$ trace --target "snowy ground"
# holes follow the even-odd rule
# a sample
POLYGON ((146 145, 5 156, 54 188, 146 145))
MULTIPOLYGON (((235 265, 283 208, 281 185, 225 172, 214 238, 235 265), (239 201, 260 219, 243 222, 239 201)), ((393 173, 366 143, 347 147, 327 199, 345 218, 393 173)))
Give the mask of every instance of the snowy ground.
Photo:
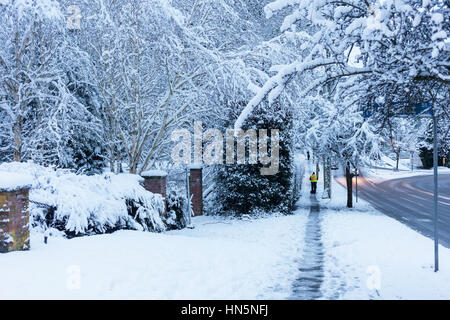
POLYGON ((398 222, 374 211, 363 212, 344 210, 342 212, 330 211, 325 212, 324 225, 324 242, 326 254, 326 279, 324 285, 324 298, 331 298, 337 295, 341 299, 450 299, 450 250, 440 246, 440 256, 441 270, 438 274, 433 272, 433 241, 412 230, 398 222))
POLYGON ((250 221, 240 220, 225 220, 208 217, 200 217, 192 219, 197 228, 159 234, 134 231, 122 231, 111 234, 71 239, 51 238, 47 246, 43 243, 41 234, 33 234, 31 239, 32 249, 28 252, 16 252, 0 255, 0 274, 9 276, 2 278, 0 289, 0 299, 197 299, 283 299, 289 296, 292 282, 295 278, 303 243, 302 236, 307 215, 300 213, 293 216, 274 217, 250 221))
MULTIPOLYGON (((293 281, 298 278, 304 245, 305 228, 309 211, 309 176, 311 168, 307 166, 299 208, 294 215, 250 220, 235 220, 207 217, 193 218, 196 228, 162 233, 154 233, 135 231, 121 231, 112 234, 78 238, 70 240, 52 237, 47 245, 43 244, 42 234, 32 233, 31 250, 26 252, 14 252, 0 255, 0 274, 8 275, 1 280, 0 299, 255 299, 285 299, 291 297, 293 281)), ((324 251, 324 280, 321 287, 322 299, 450 299, 450 250, 440 246, 441 271, 433 273, 433 242, 397 221, 379 213, 367 203, 360 199, 353 209, 346 209, 346 190, 333 180, 333 200, 322 200, 323 180, 319 179, 317 199, 321 202, 322 239, 324 251)), ((297 157, 296 162, 302 166, 305 162, 304 157, 297 157)))
POLYGON ((433 270, 433 241, 408 228, 399 222, 380 213, 374 209, 366 202, 360 199, 353 209, 346 209, 346 189, 333 180, 333 200, 321 200, 322 184, 320 180, 318 188, 319 193, 317 198, 321 201, 322 226, 323 234, 322 238, 325 250, 325 279, 322 287, 323 299, 450 299, 450 249, 440 246, 440 261, 441 269, 437 274, 433 270))
MULTIPOLYGON (((373 167, 367 168, 362 168, 362 173, 364 177, 370 178, 379 182, 386 180, 400 178, 404 178, 412 176, 423 175, 433 175, 433 169, 419 169, 415 167, 411 171, 410 159, 401 159, 399 165, 399 171, 394 171, 393 168, 395 168, 395 161, 385 156, 383 156, 381 161, 376 162, 372 160, 373 167)), ((450 168, 446 167, 438 167, 438 174, 450 174, 450 168)))

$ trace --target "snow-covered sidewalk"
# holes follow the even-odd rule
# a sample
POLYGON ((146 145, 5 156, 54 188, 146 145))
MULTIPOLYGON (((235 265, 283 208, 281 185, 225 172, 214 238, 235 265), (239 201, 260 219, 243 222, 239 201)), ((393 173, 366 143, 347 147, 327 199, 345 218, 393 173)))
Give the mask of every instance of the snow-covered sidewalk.
POLYGON ((330 210, 323 212, 323 238, 325 250, 325 279, 323 287, 323 298, 328 299, 336 298, 343 299, 450 299, 450 250, 440 245, 440 258, 441 270, 435 274, 433 270, 433 244, 432 240, 421 235, 397 221, 379 213, 374 210, 366 212, 346 210, 339 211, 330 210))
POLYGON ((360 198, 358 203, 354 203, 355 209, 346 209, 346 189, 333 180, 333 200, 320 200, 323 186, 319 180, 319 193, 317 197, 321 202, 323 241, 325 253, 325 278, 322 287, 323 299, 450 299, 450 250, 440 245, 440 270, 437 274, 433 270, 433 241, 395 220, 380 213, 360 198))
POLYGON ((197 228, 169 232, 161 234, 135 231, 120 231, 112 234, 69 239, 51 238, 48 245, 43 244, 42 234, 32 234, 31 242, 32 250, 27 252, 16 252, 0 255, 0 274, 4 275, 0 287, 0 299, 216 299, 284 299, 290 295, 292 282, 297 274, 298 263, 303 247, 302 237, 307 217, 301 213, 291 216, 272 217, 254 220, 231 220, 208 217, 200 217, 192 219, 197 228))

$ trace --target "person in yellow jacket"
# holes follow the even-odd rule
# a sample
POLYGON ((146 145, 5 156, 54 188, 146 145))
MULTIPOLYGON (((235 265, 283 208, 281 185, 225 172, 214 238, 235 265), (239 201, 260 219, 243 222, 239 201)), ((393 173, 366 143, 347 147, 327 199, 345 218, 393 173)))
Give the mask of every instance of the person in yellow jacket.
POLYGON ((316 193, 317 187, 317 182, 318 178, 316 174, 315 173, 314 171, 310 177, 311 187, 311 193, 314 194, 316 193))

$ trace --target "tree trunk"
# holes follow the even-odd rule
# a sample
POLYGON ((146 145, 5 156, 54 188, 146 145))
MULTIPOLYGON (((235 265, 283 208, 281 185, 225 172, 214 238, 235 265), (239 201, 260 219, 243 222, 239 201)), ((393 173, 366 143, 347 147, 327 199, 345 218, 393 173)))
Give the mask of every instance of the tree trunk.
POLYGON ((114 148, 115 147, 111 146, 109 148, 109 155, 110 171, 113 173, 115 173, 115 159, 114 154, 115 156, 114 148))
POLYGON ((317 180, 319 180, 320 163, 320 158, 317 158, 316 168, 316 172, 317 180))
POLYGON ((398 171, 399 169, 399 163, 400 151, 399 149, 396 153, 396 167, 395 171, 398 171))
POLYGON ((324 186, 324 191, 322 197, 324 199, 330 199, 331 197, 331 161, 329 157, 327 157, 323 156, 323 168, 324 174, 323 172, 324 186))
POLYGON ((19 116, 13 128, 14 138, 14 153, 13 158, 14 162, 19 162, 21 161, 22 153, 22 118, 19 116))
POLYGON ((137 169, 138 163, 137 165, 137 160, 134 160, 132 163, 132 167, 131 165, 129 173, 132 174, 137 174, 137 169))
POLYGON ((352 178, 353 176, 350 170, 350 163, 347 163, 346 170, 346 176, 347 194, 347 206, 348 208, 352 208, 353 207, 352 188, 352 178))
POLYGON ((117 165, 116 173, 123 173, 122 163, 122 159, 118 150, 117 153, 116 157, 117 161, 116 165, 117 165))

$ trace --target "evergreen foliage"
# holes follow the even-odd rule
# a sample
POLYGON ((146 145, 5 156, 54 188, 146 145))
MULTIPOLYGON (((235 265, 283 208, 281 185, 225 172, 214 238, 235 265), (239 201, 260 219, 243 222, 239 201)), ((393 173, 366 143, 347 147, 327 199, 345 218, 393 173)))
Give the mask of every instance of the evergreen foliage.
MULTIPOLYGON (((294 193, 295 183, 293 157, 293 121, 292 112, 288 109, 281 107, 279 103, 275 103, 269 106, 263 103, 246 121, 242 130, 255 129, 280 129, 280 165, 278 173, 274 175, 262 175, 260 169, 264 166, 260 163, 256 164, 248 164, 248 152, 246 156, 246 164, 223 165, 218 167, 216 183, 219 196, 216 199, 220 213, 241 215, 246 214, 256 214, 262 212, 278 212, 286 214, 291 212, 296 197, 294 193)), ((235 108, 240 108, 243 104, 237 104, 235 108)), ((237 109, 231 111, 235 117, 237 109)))

